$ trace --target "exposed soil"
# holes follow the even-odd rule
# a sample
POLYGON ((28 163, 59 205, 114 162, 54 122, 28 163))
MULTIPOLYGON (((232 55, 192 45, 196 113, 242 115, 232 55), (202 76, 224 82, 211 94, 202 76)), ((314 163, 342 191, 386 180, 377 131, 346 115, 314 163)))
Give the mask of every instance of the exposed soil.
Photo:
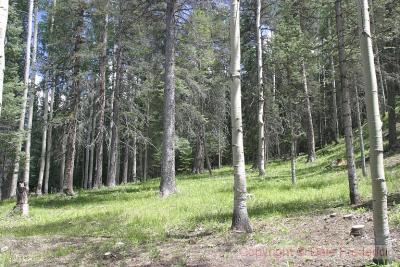
MULTIPOLYGON (((230 232, 226 233, 214 233, 200 229, 190 233, 171 234, 168 241, 150 245, 133 246, 107 238, 79 237, 74 238, 60 237, 0 238, 0 248, 8 247, 8 253, 12 254, 13 264, 20 266, 129 266, 278 266, 364 266, 371 261, 373 254, 373 239, 372 216, 371 212, 353 212, 353 219, 344 219, 345 214, 339 210, 332 210, 324 214, 316 214, 284 218, 274 218, 267 220, 252 220, 254 233, 250 235, 230 232), (365 224, 365 235, 358 237, 350 236, 351 227, 357 224, 365 224)), ((391 229, 391 237, 393 241, 393 250, 395 258, 400 259, 400 247, 398 241, 400 237, 400 229, 391 229)))

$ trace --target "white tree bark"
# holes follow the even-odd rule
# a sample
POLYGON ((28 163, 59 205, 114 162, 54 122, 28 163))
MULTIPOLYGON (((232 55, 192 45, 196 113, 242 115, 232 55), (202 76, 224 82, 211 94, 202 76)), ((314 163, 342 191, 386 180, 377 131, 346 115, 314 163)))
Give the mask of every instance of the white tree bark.
POLYGON ((257 50, 257 61, 258 79, 257 83, 258 87, 258 102, 259 100, 258 107, 258 168, 260 177, 265 175, 265 144, 264 139, 265 141, 264 108, 264 99, 263 76, 263 67, 262 50, 261 27, 261 22, 260 24, 261 16, 261 0, 257 0, 256 16, 257 50))
POLYGON ((5 68, 5 43, 6 33, 8 18, 8 1, 10 0, 1 0, 0 3, 0 116, 1 118, 3 91, 4 72, 5 68))
POLYGON ((313 162, 316 160, 315 143, 315 137, 313 125, 313 120, 311 106, 309 95, 308 85, 307 78, 307 72, 305 64, 303 60, 302 65, 302 71, 303 87, 305 96, 306 104, 306 113, 307 133, 308 155, 308 162, 313 162))
POLYGON ((368 6, 368 0, 358 0, 360 11, 360 30, 361 28, 360 40, 362 59, 364 72, 364 76, 366 84, 366 102, 369 132, 370 152, 370 165, 372 184, 374 233, 375 237, 375 262, 382 263, 390 259, 392 250, 388 221, 387 202, 387 189, 385 177, 383 155, 382 123, 380 118, 378 90, 375 67, 372 40, 371 36, 369 15, 368 6))
POLYGON ((241 73, 240 75, 241 61, 240 34, 240 0, 231 0, 230 35, 230 46, 231 60, 230 64, 231 80, 231 113, 232 135, 232 147, 234 174, 234 202, 232 224, 232 229, 237 231, 252 232, 252 229, 249 221, 246 202, 247 195, 246 184, 245 162, 243 142, 242 110, 241 103, 241 73))
POLYGON ((18 129, 20 135, 17 139, 17 142, 15 148, 15 157, 13 167, 13 174, 10 182, 9 187, 8 197, 15 197, 16 193, 18 177, 19 175, 21 150, 24 138, 23 132, 24 130, 25 116, 26 112, 28 95, 29 87, 29 81, 31 61, 31 55, 32 33, 32 22, 33 16, 34 0, 30 0, 29 3, 28 21, 27 38, 25 58, 24 77, 24 89, 21 101, 21 110, 18 129))
POLYGON ((28 193, 29 191, 30 166, 31 158, 31 137, 33 114, 33 109, 36 92, 36 85, 37 63, 37 56, 38 34, 38 4, 37 0, 35 2, 34 21, 35 19, 34 26, 33 44, 32 59, 32 68, 31 81, 29 86, 30 88, 29 96, 28 122, 26 131, 25 156, 24 179, 25 184, 26 182, 28 193))

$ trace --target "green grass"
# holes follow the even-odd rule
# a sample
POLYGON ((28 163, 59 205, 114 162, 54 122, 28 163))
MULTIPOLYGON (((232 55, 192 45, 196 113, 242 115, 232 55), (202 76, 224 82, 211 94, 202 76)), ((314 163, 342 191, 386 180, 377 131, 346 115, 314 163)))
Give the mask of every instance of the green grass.
MULTIPOLYGON (((171 232, 186 232, 201 227, 217 232, 223 232, 229 229, 231 218, 233 197, 232 195, 233 177, 231 168, 216 170, 211 178, 206 174, 193 176, 179 175, 177 179, 179 193, 163 200, 157 195, 159 180, 153 180, 143 184, 131 184, 108 189, 81 191, 74 197, 55 195, 30 198, 30 217, 25 219, 7 216, 15 203, 8 201, 0 203, 0 236, 24 237, 35 236, 75 236, 108 237, 137 244, 166 240, 171 232)), ((329 168, 331 161, 342 157, 343 145, 329 146, 318 152, 318 161, 308 165, 303 157, 299 157, 297 166, 298 182, 294 187, 290 181, 290 162, 275 161, 268 164, 267 175, 264 179, 260 179, 255 172, 247 171, 248 189, 251 196, 248 202, 248 208, 251 219, 267 219, 271 217, 291 216, 300 214, 322 212, 327 209, 340 206, 346 209, 348 201, 348 187, 346 170, 342 168, 329 168)), ((389 192, 398 191, 400 168, 395 167, 387 171, 389 192)), ((363 178, 359 171, 359 189, 363 199, 370 198, 371 193, 369 178, 363 178)), ((393 215, 392 223, 400 223, 400 211, 393 215)))

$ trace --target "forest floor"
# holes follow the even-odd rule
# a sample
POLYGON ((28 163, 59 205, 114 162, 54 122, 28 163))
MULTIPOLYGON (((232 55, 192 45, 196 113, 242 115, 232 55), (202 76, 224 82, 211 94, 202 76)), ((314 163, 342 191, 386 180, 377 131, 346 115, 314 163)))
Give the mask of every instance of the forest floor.
MULTIPOLYGON (((254 231, 251 235, 229 231, 231 221, 233 176, 231 168, 216 170, 211 178, 208 174, 196 175, 181 175, 177 177, 179 193, 167 199, 161 199, 157 193, 159 180, 155 179, 145 183, 124 185, 111 189, 80 191, 73 197, 54 195, 30 198, 31 217, 23 219, 8 216, 14 204, 11 200, 0 204, 0 266, 154 266, 371 266, 373 237, 372 218, 369 202, 371 195, 370 180, 358 172, 360 193, 365 204, 357 208, 348 205, 348 185, 345 167, 332 167, 332 162, 344 157, 344 144, 334 145, 318 150, 318 160, 313 163, 305 163, 305 156, 299 157, 297 168, 298 182, 294 187, 290 180, 290 162, 276 161, 268 163, 266 178, 260 179, 255 172, 248 170, 248 209, 254 231), (350 234, 351 225, 365 224, 365 235, 353 238, 350 234), (354 215, 349 220, 343 217, 348 214, 354 215)), ((386 154, 385 165, 390 196, 390 225, 395 257, 400 260, 400 154, 386 154)))

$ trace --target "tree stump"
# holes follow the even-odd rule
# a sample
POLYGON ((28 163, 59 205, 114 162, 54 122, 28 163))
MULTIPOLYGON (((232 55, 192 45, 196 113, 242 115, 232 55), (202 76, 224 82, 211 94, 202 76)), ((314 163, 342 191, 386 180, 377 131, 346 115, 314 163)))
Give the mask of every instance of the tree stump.
POLYGON ((15 208, 13 209, 22 213, 20 214, 23 216, 28 216, 29 214, 28 194, 27 186, 25 182, 20 182, 20 180, 17 184, 17 203, 15 208))
POLYGON ((364 231, 365 225, 355 225, 353 226, 352 227, 350 235, 351 233, 351 235, 357 237, 355 236, 360 236, 364 235, 364 231))

